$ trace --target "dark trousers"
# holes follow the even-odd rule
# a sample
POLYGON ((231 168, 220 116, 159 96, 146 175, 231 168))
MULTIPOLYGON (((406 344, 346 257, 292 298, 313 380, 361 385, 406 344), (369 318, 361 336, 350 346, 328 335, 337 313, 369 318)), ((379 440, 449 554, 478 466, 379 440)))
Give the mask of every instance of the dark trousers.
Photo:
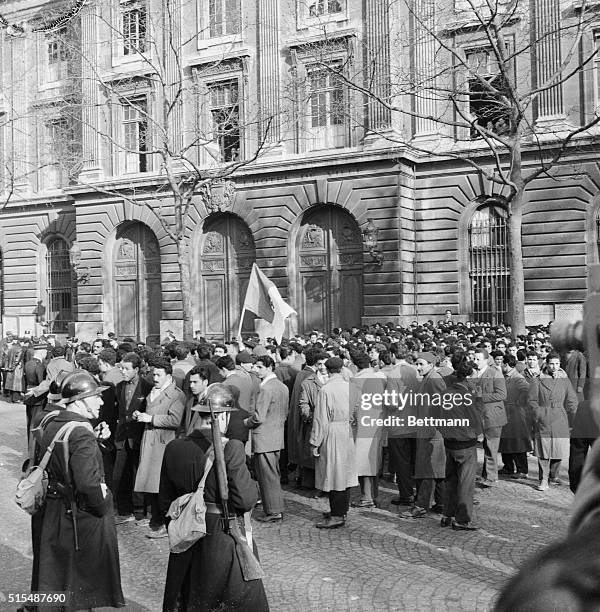
POLYGON ((570 451, 568 471, 569 479, 569 485, 572 492, 575 493, 579 485, 581 478, 582 471, 587 455, 588 451, 595 441, 595 438, 572 438, 570 441, 570 451))
POLYGON ((433 493, 435 506, 436 505, 442 506, 444 502, 444 481, 440 479, 417 479, 416 483, 417 493, 415 500, 415 505, 422 508, 429 510, 431 506, 432 493, 433 493))
POLYGON ((397 484, 400 497, 405 498, 412 497, 414 493, 414 488, 415 484, 413 478, 416 449, 416 438, 388 438, 388 447, 390 463, 396 476, 397 484))
POLYGON ((159 503, 159 497, 157 493, 148 493, 146 495, 151 507, 151 511, 150 526, 153 528, 159 528, 165 524, 165 514, 161 511, 159 503))
POLYGON ((288 457, 287 446, 288 426, 288 422, 286 419, 284 427, 284 440, 285 448, 280 451, 280 461, 279 461, 281 477, 281 484, 288 484, 288 457))
POLYGON ((446 473, 444 515, 455 518, 457 522, 462 524, 471 522, 473 514, 473 502, 475 486, 475 478, 477 470, 477 456, 476 445, 468 448, 458 450, 446 448, 446 473))
POLYGON ((259 485, 263 507, 265 514, 275 514, 282 513, 284 509, 284 504, 281 486, 279 462, 280 458, 280 451, 272 451, 274 452, 254 453, 254 471, 259 485))
POLYGON ((349 512, 350 490, 346 489, 345 491, 329 491, 329 500, 331 515, 340 517, 344 516, 349 512))
POLYGON ((522 452, 520 453, 502 453, 502 459, 505 469, 514 473, 515 471, 524 474, 528 474, 528 469, 527 452, 522 452))
POLYGON ((120 443, 117 448, 113 472, 113 492, 116 500, 117 510, 118 514, 123 515, 134 513, 137 518, 142 518, 145 512, 144 493, 133 492, 137 471, 139 464, 139 449, 132 449, 127 439, 122 447, 120 443))

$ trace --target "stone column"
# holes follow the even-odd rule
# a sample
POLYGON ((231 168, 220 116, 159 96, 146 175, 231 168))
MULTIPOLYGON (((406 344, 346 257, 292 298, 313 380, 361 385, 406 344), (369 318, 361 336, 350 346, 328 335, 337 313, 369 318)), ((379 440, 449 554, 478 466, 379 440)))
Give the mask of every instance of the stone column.
POLYGON ((81 40, 82 56, 81 60, 82 94, 82 134, 83 166, 80 177, 83 181, 92 180, 99 177, 101 173, 100 158, 99 112, 99 93, 97 81, 95 74, 99 68, 98 61, 98 49, 99 41, 97 25, 99 21, 98 10, 95 0, 88 0, 83 7, 80 15, 81 25, 81 40))
POLYGON ((281 139, 280 108, 280 56, 279 33, 279 0, 258 0, 257 7, 258 14, 257 49, 258 84, 258 96, 260 112, 260 141, 264 140, 266 145, 279 143, 281 139))
MULTIPOLYGON (((365 21, 367 48, 366 53, 366 78, 370 80, 369 88, 376 97, 389 101, 391 92, 390 75, 390 34, 389 3, 378 0, 366 0, 365 7, 365 21)), ((368 103, 367 128, 369 132, 388 130, 391 126, 391 111, 375 99, 369 98, 368 103)))
POLYGON ((417 116, 414 121, 414 136, 418 137, 430 135, 439 131, 436 122, 428 118, 437 116, 436 109, 436 102, 432 94, 427 89, 434 87, 436 44, 435 38, 427 31, 428 27, 434 28, 434 3, 430 0, 415 0, 414 5, 415 15, 411 17, 414 24, 413 31, 413 39, 414 43, 412 47, 413 61, 413 78, 416 83, 416 91, 414 99, 414 109, 417 116))
POLYGON ((27 64, 28 52, 27 37, 6 37, 5 39, 10 49, 10 103, 9 114, 13 117, 10 123, 12 162, 12 177, 6 177, 12 181, 16 192, 22 193, 30 190, 31 181, 30 173, 31 169, 29 155, 29 138, 35 133, 34 118, 28 111, 28 76, 30 72, 27 64))
MULTIPOLYGON (((560 31, 561 17, 559 3, 555 0, 537 0, 534 4, 535 18, 536 53, 534 59, 536 64, 537 80, 538 87, 544 85, 558 69, 561 64, 561 48, 560 31)), ((545 119, 562 117, 564 113, 562 85, 558 84, 540 93, 538 101, 537 119, 545 119)))
MULTIPOLYGON (((181 9, 179 0, 165 0, 163 8, 164 22, 163 31, 164 75, 165 83, 164 94, 168 97, 167 101, 170 105, 174 100, 179 89, 185 87, 183 72, 178 72, 183 64, 183 50, 181 44, 181 9)), ((169 116, 164 119, 168 121, 169 145, 174 152, 181 151, 183 147, 183 131, 182 127, 183 119, 183 96, 180 96, 176 105, 171 108, 169 116)))

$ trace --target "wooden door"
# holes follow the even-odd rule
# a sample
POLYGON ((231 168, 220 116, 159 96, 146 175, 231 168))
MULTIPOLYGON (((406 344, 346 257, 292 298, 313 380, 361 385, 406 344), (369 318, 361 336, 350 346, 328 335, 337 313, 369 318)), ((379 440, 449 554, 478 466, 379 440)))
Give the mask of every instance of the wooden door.
POLYGON ((162 304, 160 254, 158 242, 152 231, 141 223, 128 225, 118 232, 114 255, 115 309, 116 332, 119 337, 129 336, 147 342, 158 342, 160 338, 160 321, 162 313, 162 304))
MULTIPOLYGON (((255 246, 250 230, 242 220, 230 214, 219 214, 209 220, 205 227, 201 244, 201 310, 202 332, 205 337, 213 339, 228 338, 237 334, 240 315, 252 267, 255 260, 255 246)), ((245 316, 242 332, 254 331, 253 316, 245 316)))
POLYGON ((299 259, 298 266, 300 281, 301 326, 304 332, 314 329, 330 332, 334 327, 349 327, 360 324, 362 311, 362 240, 360 230, 354 219, 343 210, 333 206, 324 206, 310 212, 303 221, 300 228, 298 249, 299 259))

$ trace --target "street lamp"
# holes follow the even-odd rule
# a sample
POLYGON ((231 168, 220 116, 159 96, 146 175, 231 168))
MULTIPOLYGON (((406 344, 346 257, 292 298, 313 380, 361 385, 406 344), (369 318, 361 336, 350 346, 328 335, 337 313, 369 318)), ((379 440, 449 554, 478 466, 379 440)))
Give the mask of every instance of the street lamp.
POLYGON ((81 263, 82 253, 81 249, 77 242, 74 240, 69 252, 69 257, 70 263, 76 275, 76 279, 78 283, 86 284, 89 280, 90 276, 90 270, 88 266, 81 263))
POLYGON ((365 246, 369 252, 373 261, 379 266, 383 266, 384 255, 377 249, 378 243, 378 236, 379 230, 375 225, 372 218, 367 218, 368 222, 363 232, 365 246))

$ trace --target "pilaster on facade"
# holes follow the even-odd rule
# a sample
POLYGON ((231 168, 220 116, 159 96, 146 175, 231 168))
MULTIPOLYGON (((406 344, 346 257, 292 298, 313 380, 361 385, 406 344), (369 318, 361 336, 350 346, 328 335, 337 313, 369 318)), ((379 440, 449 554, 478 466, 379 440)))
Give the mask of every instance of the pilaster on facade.
MULTIPOLYGON (((280 96, 281 98, 280 81, 279 4, 278 0, 258 0, 257 7, 257 21, 258 25, 257 48, 258 93, 260 112, 259 122, 260 128, 260 140, 268 148, 281 142, 280 96)), ((274 152, 282 153, 282 148, 276 148, 274 152)))
POLYGON ((89 0, 81 10, 82 56, 81 68, 82 74, 82 134, 83 166, 81 174, 81 180, 86 181, 98 179, 101 175, 100 158, 98 114, 99 104, 99 92, 96 74, 98 67, 98 29, 99 13, 95 0, 89 0))
POLYGON ((12 37, 8 45, 10 56, 9 62, 10 68, 10 112, 12 116, 10 124, 12 155, 12 173, 11 182, 14 188, 15 195, 23 195, 31 192, 30 176, 31 178, 30 158, 31 154, 30 143, 32 123, 28 107, 30 98, 29 93, 30 86, 28 59, 28 39, 24 37, 12 37))
POLYGON ((391 111, 389 107, 391 100, 390 47, 390 19, 388 3, 381 2, 377 0, 367 0, 365 4, 365 14, 366 44, 364 61, 365 65, 365 77, 368 81, 367 87, 372 93, 367 102, 367 133, 364 140, 365 147, 376 146, 382 135, 391 130, 392 124, 391 111))

